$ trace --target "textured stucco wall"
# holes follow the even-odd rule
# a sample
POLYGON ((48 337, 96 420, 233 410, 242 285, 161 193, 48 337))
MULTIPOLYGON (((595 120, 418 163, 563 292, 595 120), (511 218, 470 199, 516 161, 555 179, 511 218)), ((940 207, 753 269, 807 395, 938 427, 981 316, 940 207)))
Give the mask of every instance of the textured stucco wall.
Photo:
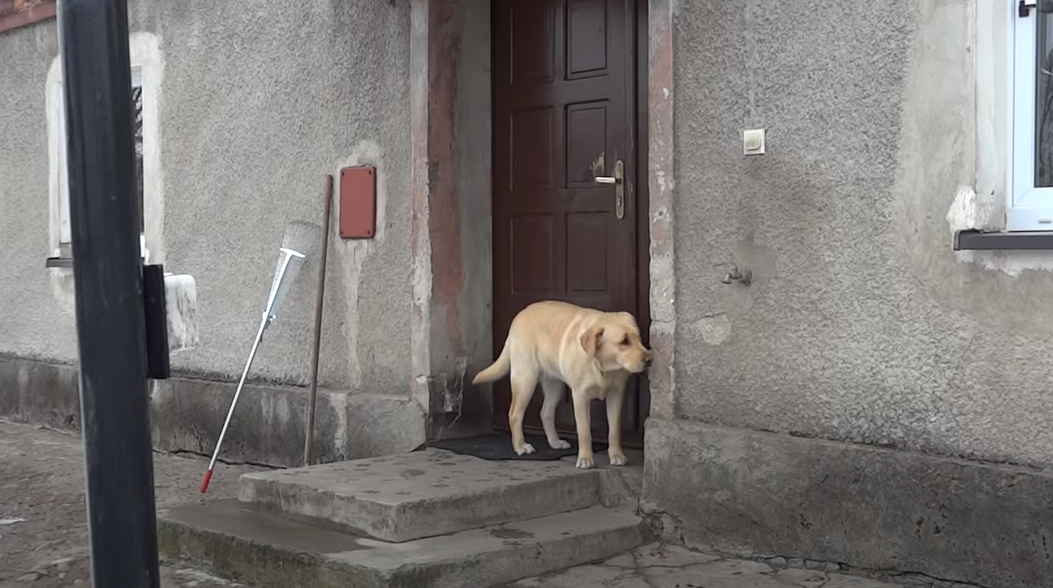
POLYGON ((4 56, 4 64, 0 79, 0 103, 6 105, 0 112, 0 249, 6 252, 0 283, 0 352, 35 357, 72 359, 76 353, 72 306, 63 307, 56 298, 62 293, 52 290, 52 281, 43 263, 51 253, 49 246, 48 133, 45 104, 45 87, 49 66, 59 51, 53 20, 45 24, 18 29, 0 34, 0 55, 4 56))
POLYGON ((990 90, 995 82, 976 79, 1005 68, 974 50, 977 37, 991 42, 993 21, 977 17, 977 3, 951 0, 890 0, 833 11, 827 1, 738 0, 730 2, 679 2, 675 23, 676 132, 678 183, 676 254, 677 277, 676 417, 716 424, 1047 466, 1053 463, 1053 406, 1047 400, 1053 365, 1048 359, 1053 345, 1052 274, 1035 268, 1049 255, 1006 255, 983 259, 951 251, 951 236, 963 198, 980 182, 995 182, 998 171, 986 168, 999 146, 990 90), (743 157, 741 130, 767 127, 767 155, 743 157), (731 263, 753 270, 753 286, 719 283, 731 263))
MULTIPOLYGON (((377 238, 370 242, 331 240, 320 376, 323 387, 405 395, 409 392, 410 216, 408 189, 409 129, 409 4, 402 1, 336 0, 299 4, 252 0, 217 3, 200 0, 172 3, 143 1, 130 2, 130 30, 157 35, 163 59, 163 81, 160 94, 160 145, 164 192, 163 246, 167 271, 191 274, 197 279, 201 346, 172 356, 174 369, 195 374, 232 378, 238 377, 266 300, 286 222, 296 218, 321 223, 323 175, 355 163, 378 166, 377 238)), ((64 362, 75 360, 75 340, 70 289, 60 270, 43 269, 48 254, 48 172, 45 82, 49 67, 58 54, 55 21, 0 34, 0 55, 5 55, 0 90, 0 245, 7 259, 0 285, 0 352, 64 362)), ((277 382, 304 383, 307 379, 317 265, 307 264, 253 365, 256 376, 277 382)))

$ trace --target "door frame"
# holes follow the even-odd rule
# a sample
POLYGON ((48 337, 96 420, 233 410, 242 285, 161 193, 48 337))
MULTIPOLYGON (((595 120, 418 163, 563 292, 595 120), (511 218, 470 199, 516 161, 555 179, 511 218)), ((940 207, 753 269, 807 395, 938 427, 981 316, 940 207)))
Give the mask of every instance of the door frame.
MULTIPOLYGON (((635 64, 634 70, 635 98, 632 106, 635 118, 636 134, 636 191, 637 255, 637 285, 638 291, 636 316, 645 345, 650 346, 651 314, 651 237, 650 222, 651 216, 649 154, 649 86, 648 82, 649 60, 649 0, 635 0, 635 17, 634 22, 636 43, 634 48, 635 64)), ((645 422, 651 411, 651 387, 649 374, 645 373, 641 378, 638 395, 643 414, 642 418, 645 422)), ((641 426, 641 445, 643 431, 641 426)), ((629 442, 636 443, 635 438, 629 442)))
MULTIPOLYGON (((410 0, 410 154, 411 234, 410 371, 407 375, 410 396, 427 416, 427 438, 435 439, 490 427, 492 409, 489 386, 477 389, 469 384, 474 374, 493 362, 492 301, 492 190, 464 184, 478 175, 480 152, 488 154, 481 173, 488 173, 492 116, 480 117, 467 125, 457 117, 466 112, 491 112, 491 93, 465 82, 473 75, 490 74, 490 0, 410 0), (488 26, 468 25, 483 12, 488 26), (472 62, 473 55, 482 55, 487 63, 472 62)), ((676 185, 674 131, 674 0, 636 0, 637 190, 639 321, 654 354, 654 363, 646 378, 650 397, 649 418, 674 418, 674 344, 676 331, 674 254, 676 185), (645 169, 647 181, 638 179, 645 169)))

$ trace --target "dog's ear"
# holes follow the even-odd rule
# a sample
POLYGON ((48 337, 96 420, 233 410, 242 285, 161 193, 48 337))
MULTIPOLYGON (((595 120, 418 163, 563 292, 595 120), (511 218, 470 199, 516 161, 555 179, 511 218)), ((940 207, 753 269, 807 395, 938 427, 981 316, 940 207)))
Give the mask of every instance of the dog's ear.
POLYGON ((591 357, 595 356, 596 351, 599 346, 600 341, 603 335, 604 330, 602 326, 594 326, 585 331, 580 338, 581 345, 588 355, 591 357))

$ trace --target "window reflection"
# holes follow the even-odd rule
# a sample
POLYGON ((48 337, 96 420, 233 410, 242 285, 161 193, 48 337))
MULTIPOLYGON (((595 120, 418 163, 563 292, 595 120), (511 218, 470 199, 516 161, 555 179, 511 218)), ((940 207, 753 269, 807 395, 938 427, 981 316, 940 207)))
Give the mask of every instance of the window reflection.
POLYGON ((1036 152, 1035 183, 1036 187, 1053 187, 1053 14, 1046 10, 1039 10, 1036 15, 1036 44, 1037 48, 1036 97, 1036 152))

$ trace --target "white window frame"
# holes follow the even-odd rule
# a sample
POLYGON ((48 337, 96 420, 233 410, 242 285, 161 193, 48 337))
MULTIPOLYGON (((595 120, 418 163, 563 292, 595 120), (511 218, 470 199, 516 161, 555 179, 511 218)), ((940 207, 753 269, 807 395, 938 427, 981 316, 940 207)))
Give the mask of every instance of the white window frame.
MULTIPOLYGON (((65 97, 63 83, 60 78, 53 89, 56 99, 52 102, 56 108, 54 116, 57 131, 58 148, 55 154, 56 164, 52 171, 57 175, 58 197, 59 247, 65 249, 72 243, 71 230, 71 217, 69 203, 69 188, 67 172, 66 125, 65 97)), ((143 111, 148 98, 143 81, 143 67, 134 64, 131 68, 131 88, 139 88, 143 93, 143 111)), ((149 254, 146 244, 145 228, 140 234, 140 253, 142 258, 148 262, 149 254)), ((143 169, 144 179, 144 189, 143 200, 138 204, 145 209, 146 190, 151 184, 145 179, 149 169, 143 169)), ((147 137, 144 123, 144 149, 146 141, 153 139, 147 137)))
POLYGON ((1010 170, 1006 214, 1006 230, 1011 231, 1053 231, 1053 187, 1035 187, 1037 89, 1036 76, 1038 59, 1037 52, 1037 23, 1040 15, 1037 7, 1032 7, 1027 18, 1018 15, 1019 0, 1005 1, 1013 33, 1007 36, 1010 41, 1009 54, 1012 76, 1009 86, 1010 96, 1008 103, 1012 108, 1011 137, 1008 150, 1010 170))

